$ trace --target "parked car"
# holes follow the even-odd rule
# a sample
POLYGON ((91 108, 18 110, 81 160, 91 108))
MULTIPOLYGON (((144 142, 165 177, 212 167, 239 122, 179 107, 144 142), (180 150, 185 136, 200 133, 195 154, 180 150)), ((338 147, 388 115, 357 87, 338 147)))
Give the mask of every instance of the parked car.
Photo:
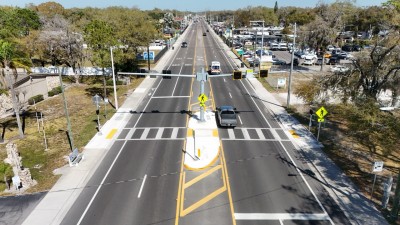
POLYGON ((327 64, 331 65, 335 65, 339 63, 340 63, 340 59, 335 56, 331 56, 328 61, 327 64))
POLYGON ((288 63, 286 61, 279 59, 275 58, 273 61, 273 65, 285 65, 288 63))
POLYGON ((315 59, 313 58, 306 58, 303 62, 302 64, 305 65, 313 65, 315 63, 315 59))
POLYGON ((353 46, 351 45, 344 45, 342 48, 343 51, 349 52, 353 51, 353 46))
POLYGON ((341 65, 337 65, 332 67, 331 66, 330 71, 336 74, 340 74, 345 73, 349 71, 349 68, 341 65))

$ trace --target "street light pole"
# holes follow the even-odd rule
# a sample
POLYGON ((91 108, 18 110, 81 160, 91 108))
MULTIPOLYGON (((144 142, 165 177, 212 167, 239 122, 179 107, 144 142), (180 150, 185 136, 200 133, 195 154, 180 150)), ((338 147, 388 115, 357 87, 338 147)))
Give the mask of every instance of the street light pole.
POLYGON ((290 100, 291 88, 292 72, 293 68, 294 52, 295 45, 296 33, 296 22, 294 25, 294 33, 292 49, 291 60, 291 64, 289 76, 288 90, 287 103, 287 108, 291 107, 290 106, 290 100))
POLYGON ((111 45, 110 49, 111 57, 112 68, 113 84, 114 91, 115 105, 117 111, 118 109, 118 101, 116 87, 116 83, 115 74, 114 67, 113 52, 113 48, 111 45))
POLYGON ((67 131, 70 144, 71 151, 73 151, 75 148, 72 135, 70 119, 69 120, 69 115, 68 111, 67 104, 65 96, 64 88, 62 80, 62 67, 59 67, 59 77, 62 94, 64 105, 64 109, 67 121, 67 131))

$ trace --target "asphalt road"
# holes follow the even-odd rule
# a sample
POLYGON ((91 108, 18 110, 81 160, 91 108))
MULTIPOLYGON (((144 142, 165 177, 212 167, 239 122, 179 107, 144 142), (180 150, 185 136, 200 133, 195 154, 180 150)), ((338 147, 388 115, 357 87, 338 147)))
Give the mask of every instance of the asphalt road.
MULTIPOLYGON (((239 114, 239 126, 234 129, 218 128, 222 146, 220 156, 210 168, 214 172, 186 170, 183 166, 183 150, 189 112, 198 110, 199 83, 190 78, 157 79, 151 92, 134 112, 130 121, 119 135, 114 144, 86 187, 65 217, 62 224, 135 224, 139 225, 156 224, 182 224, 186 225, 237 224, 245 225, 254 224, 349 224, 339 208, 323 189, 324 181, 318 180, 307 166, 305 158, 296 151, 286 134, 261 102, 269 100, 257 96, 250 84, 245 80, 234 80, 230 77, 213 76, 205 85, 205 93, 210 99, 207 103, 208 110, 219 105, 235 105, 239 114), (189 181, 200 177, 204 179, 190 186, 189 181), (181 179, 183 172, 187 175, 181 179)), ((210 65, 212 61, 221 61, 222 73, 231 73, 234 67, 203 20, 192 25, 187 31, 188 48, 176 48, 176 55, 171 59, 167 69, 171 69, 172 73, 193 74, 210 65), (201 35, 208 29, 207 36, 201 35)))

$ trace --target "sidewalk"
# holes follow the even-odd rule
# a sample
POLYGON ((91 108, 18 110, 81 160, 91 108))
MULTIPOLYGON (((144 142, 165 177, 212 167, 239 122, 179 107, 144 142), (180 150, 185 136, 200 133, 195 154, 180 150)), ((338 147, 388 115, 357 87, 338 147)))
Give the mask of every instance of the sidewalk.
MULTIPOLYGON (((131 117, 130 111, 135 109, 141 103, 143 99, 153 86, 156 79, 146 77, 143 81, 125 101, 109 121, 107 121, 101 128, 100 132, 91 139, 82 152, 84 156, 80 163, 74 167, 65 166, 55 171, 62 175, 57 182, 25 220, 22 224, 29 225, 60 224, 64 217, 96 170, 109 150, 113 142, 113 137, 117 137, 122 129, 127 123, 131 117)), ((174 44, 176 50, 168 50, 165 54, 153 69, 160 74, 170 59, 175 55, 180 44, 188 33, 183 33, 174 44)))
MULTIPOLYGON (((247 79, 252 86, 256 94, 269 101, 264 103, 265 107, 277 118, 281 125, 286 130, 294 130, 300 138, 291 138, 292 142, 296 145, 296 149, 310 160, 309 166, 316 175, 318 179, 329 185, 324 185, 324 188, 328 191, 330 195, 340 207, 352 224, 363 225, 367 224, 380 225, 389 224, 377 208, 376 209, 372 202, 362 194, 352 182, 325 154, 321 148, 323 147, 307 129, 294 118, 287 113, 284 106, 279 103, 271 93, 266 90, 257 78, 248 78, 247 79)), ((218 38, 220 45, 237 66, 240 67, 241 61, 219 37, 218 38)), ((247 69, 246 66, 242 70, 243 72, 247 69)), ((213 32, 215 36, 217 35, 213 32)))

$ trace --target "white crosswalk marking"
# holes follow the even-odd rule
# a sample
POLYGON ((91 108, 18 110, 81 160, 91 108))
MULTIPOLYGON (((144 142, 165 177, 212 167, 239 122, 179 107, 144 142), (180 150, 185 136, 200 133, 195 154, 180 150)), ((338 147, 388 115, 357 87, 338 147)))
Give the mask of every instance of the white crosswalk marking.
POLYGON ((233 129, 228 129, 229 140, 230 139, 235 139, 235 135, 233 129))
POLYGON ((274 139, 279 140, 280 140, 280 137, 275 130, 276 129, 270 129, 272 136, 273 134, 274 139))
POLYGON ((141 136, 140 139, 146 139, 147 136, 150 130, 150 128, 145 128, 144 131, 141 136))
POLYGON ((162 137, 162 133, 163 135, 164 128, 159 128, 158 130, 155 138, 157 139, 161 139, 162 137))
POLYGON ((256 129, 257 135, 260 137, 258 138, 263 140, 266 139, 261 129, 259 128, 256 129))
POLYGON ((173 128, 172 135, 171 134, 171 139, 176 139, 177 137, 179 128, 173 128))
POLYGON ((129 139, 132 137, 132 136, 136 129, 135 128, 131 128, 133 129, 130 129, 126 137, 124 138, 129 139))
POLYGON ((247 129, 241 129, 243 133, 244 139, 249 140, 251 139, 247 129))

